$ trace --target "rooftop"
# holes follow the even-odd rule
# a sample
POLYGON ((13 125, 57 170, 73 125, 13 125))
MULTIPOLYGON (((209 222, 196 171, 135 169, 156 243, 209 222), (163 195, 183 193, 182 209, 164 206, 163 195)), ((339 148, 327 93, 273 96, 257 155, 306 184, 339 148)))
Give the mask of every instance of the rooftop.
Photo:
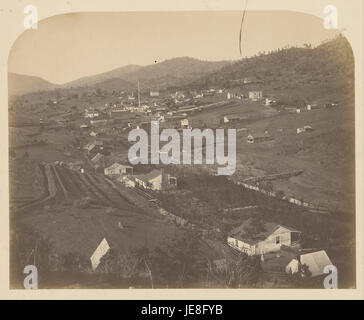
POLYGON ((124 168, 131 168, 133 167, 117 163, 113 163, 113 164, 106 168, 108 169, 112 169, 121 168, 119 167, 124 168))
POLYGON ((300 258, 300 263, 308 266, 310 272, 312 277, 324 274, 323 270, 326 266, 331 265, 332 265, 332 263, 325 251, 326 250, 320 250, 322 251, 318 251, 301 255, 300 258))
POLYGON ((155 169, 150 172, 146 174, 141 174, 136 176, 137 179, 144 181, 149 181, 161 175, 162 175, 162 171, 157 169, 155 169))
POLYGON ((230 236, 243 241, 247 243, 252 245, 265 239, 274 232, 280 227, 282 227, 292 232, 298 232, 297 230, 283 226, 273 222, 262 221, 256 219, 250 218, 239 226, 235 228, 231 231, 230 236))

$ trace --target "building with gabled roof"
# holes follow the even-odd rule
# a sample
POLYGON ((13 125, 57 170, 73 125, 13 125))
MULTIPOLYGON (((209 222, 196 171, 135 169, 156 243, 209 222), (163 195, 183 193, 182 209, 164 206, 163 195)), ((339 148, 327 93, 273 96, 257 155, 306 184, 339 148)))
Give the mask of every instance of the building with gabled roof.
POLYGON ((271 222, 262 221, 251 218, 230 232, 227 241, 230 246, 249 255, 263 255, 266 253, 278 251, 281 247, 283 245, 291 247, 299 247, 299 241, 300 231, 271 222))
POLYGON ((137 185, 143 187, 147 189, 158 190, 158 191, 165 190, 177 187, 177 178, 168 173, 166 173, 162 170, 155 169, 150 172, 146 174, 142 174, 136 175, 134 177, 136 184, 137 185))
POLYGON ((325 250, 321 250, 319 251, 313 252, 299 255, 297 258, 293 259, 287 264, 286 269, 286 273, 294 274, 299 272, 299 266, 306 265, 312 277, 319 276, 325 274, 324 270, 326 266, 333 265, 325 250))
POLYGON ((142 174, 135 176, 136 183, 140 186, 141 186, 148 189, 157 190, 161 190, 162 188, 162 177, 163 175, 161 170, 160 170, 155 169, 150 172, 146 174, 142 174))
POLYGON ((133 174, 133 168, 132 166, 128 166, 117 163, 115 163, 110 166, 104 169, 104 174, 110 176, 117 176, 125 174, 133 174))

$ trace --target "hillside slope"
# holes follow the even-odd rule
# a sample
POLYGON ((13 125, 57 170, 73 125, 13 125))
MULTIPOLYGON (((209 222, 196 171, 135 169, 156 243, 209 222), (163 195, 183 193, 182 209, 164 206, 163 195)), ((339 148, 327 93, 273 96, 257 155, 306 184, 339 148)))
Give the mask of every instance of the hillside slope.
POLYGON ((112 79, 121 78, 125 79, 125 75, 136 71, 142 68, 143 67, 136 65, 132 64, 126 66, 115 69, 102 73, 90 76, 83 77, 67 83, 62 86, 65 87, 70 87, 87 86, 91 86, 101 82, 106 81, 112 79))
POLYGON ((222 69, 207 76, 202 77, 190 85, 192 87, 198 87, 221 86, 227 88, 244 87, 248 90, 261 89, 269 93, 277 94, 281 93, 287 95, 287 90, 294 99, 318 99, 324 95, 335 95, 338 89, 341 93, 351 93, 354 87, 354 59, 350 44, 344 37, 340 36, 332 40, 322 44, 314 48, 296 48, 296 47, 280 50, 254 57, 241 60, 222 68, 222 69), (248 78, 252 83, 248 84, 244 84, 244 78, 248 78))
POLYGON ((32 92, 47 90, 57 88, 59 85, 54 84, 39 77, 33 76, 24 75, 8 72, 8 91, 9 95, 20 95, 32 92))

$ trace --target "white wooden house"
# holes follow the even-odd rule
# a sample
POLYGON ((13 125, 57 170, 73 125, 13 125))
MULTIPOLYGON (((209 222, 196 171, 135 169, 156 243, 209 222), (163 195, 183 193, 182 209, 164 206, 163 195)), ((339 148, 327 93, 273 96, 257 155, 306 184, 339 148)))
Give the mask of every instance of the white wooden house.
POLYGON ((159 97, 159 91, 157 90, 150 90, 150 96, 153 97, 159 97))
POLYGON ((189 128, 189 123, 188 119, 182 119, 180 123, 182 129, 183 128, 189 128))
POLYGON ((158 190, 162 190, 162 171, 160 170, 154 169, 156 170, 153 170, 147 174, 143 174, 135 176, 135 180, 138 185, 143 187, 147 189, 158 190))
POLYGON ((135 182, 138 185, 143 187, 147 189, 158 190, 165 190, 177 187, 177 178, 169 174, 164 173, 163 170, 159 170, 155 169, 150 172, 146 174, 136 175, 134 176, 135 182))
POLYGON ((110 166, 104 169, 104 174, 108 176, 117 176, 125 174, 133 174, 133 167, 124 165, 117 163, 115 163, 110 166))
POLYGON ((258 101, 262 99, 263 97, 262 91, 250 91, 249 94, 249 99, 251 99, 253 101, 258 101))
POLYGON ((299 247, 299 241, 300 231, 291 228, 285 227, 275 223, 262 221, 257 221, 250 218, 237 228, 233 229, 228 237, 227 241, 230 246, 249 255, 263 255, 266 253, 279 251, 282 245, 290 247, 299 247))

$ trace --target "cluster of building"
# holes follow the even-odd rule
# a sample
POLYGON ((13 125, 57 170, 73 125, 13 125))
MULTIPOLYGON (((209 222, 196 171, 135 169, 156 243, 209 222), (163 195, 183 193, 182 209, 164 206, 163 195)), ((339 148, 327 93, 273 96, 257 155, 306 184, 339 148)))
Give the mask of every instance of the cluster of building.
MULTIPOLYGON (((248 98, 253 101, 263 101, 263 91, 249 91, 247 95, 239 91, 221 88, 211 88, 200 90, 190 90, 176 91, 172 93, 161 92, 157 89, 149 89, 149 94, 141 96, 138 85, 138 92, 135 96, 133 92, 129 95, 122 91, 119 97, 120 101, 96 108, 87 107, 84 112, 84 123, 79 127, 84 131, 92 130, 92 135, 94 138, 97 134, 93 128, 107 126, 110 122, 113 127, 116 122, 121 123, 125 120, 128 124, 123 126, 123 130, 141 127, 142 123, 150 123, 151 120, 156 120, 162 123, 169 127, 178 128, 192 128, 188 121, 188 115, 193 113, 212 108, 219 108, 229 104, 235 99, 239 99, 248 98), (204 98, 210 97, 215 95, 219 96, 216 101, 209 99, 203 104, 204 98)), ((226 115, 221 122, 225 123, 246 120, 239 117, 226 115)), ((265 103, 268 105, 276 103, 276 99, 267 98, 265 103)), ((244 84, 250 83, 250 79, 245 79, 244 84)))
POLYGON ((124 165, 119 163, 115 163, 110 166, 104 169, 104 174, 109 177, 117 180, 121 182, 128 187, 140 187, 151 190, 158 191, 168 190, 177 187, 177 178, 168 173, 165 173, 163 169, 155 169, 145 174, 133 174, 133 166, 124 165))
POLYGON ((84 148, 91 163, 95 171, 101 171, 105 164, 104 148, 104 144, 102 140, 96 140, 93 142, 91 142, 85 145, 84 148))
POLYGON ((256 221, 252 217, 236 228, 231 231, 227 239, 228 245, 237 251, 242 252, 250 256, 257 255, 261 257, 263 264, 272 265, 278 270, 275 271, 282 271, 288 274, 295 274, 301 271, 301 266, 306 265, 312 277, 323 275, 325 267, 333 264, 324 250, 306 250, 301 248, 300 241, 301 235, 301 231, 272 222, 262 221, 256 221))

